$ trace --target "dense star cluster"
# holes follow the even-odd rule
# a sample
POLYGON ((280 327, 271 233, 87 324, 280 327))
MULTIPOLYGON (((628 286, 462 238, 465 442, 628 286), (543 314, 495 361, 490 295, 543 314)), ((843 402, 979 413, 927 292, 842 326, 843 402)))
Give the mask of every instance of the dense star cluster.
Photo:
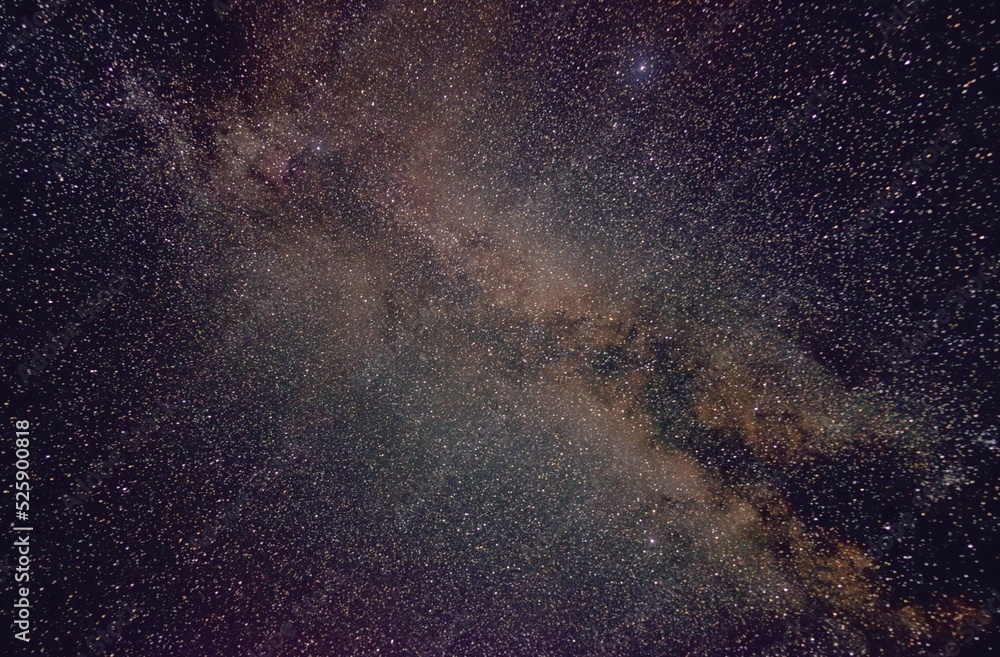
POLYGON ((573 0, 537 2, 242 0, 141 4, 72 0, 6 8, 0 26, 0 105, 3 109, 2 366, 5 375, 2 501, 9 527, 0 546, 5 613, 26 620, 0 637, 3 655, 236 656, 498 655, 855 657, 996 654, 999 637, 997 365, 1000 361, 997 11, 990 2, 806 3, 573 0), (30 516, 15 514, 15 429, 30 425, 29 438, 30 516), (17 542, 30 533, 30 571, 18 571, 17 542))

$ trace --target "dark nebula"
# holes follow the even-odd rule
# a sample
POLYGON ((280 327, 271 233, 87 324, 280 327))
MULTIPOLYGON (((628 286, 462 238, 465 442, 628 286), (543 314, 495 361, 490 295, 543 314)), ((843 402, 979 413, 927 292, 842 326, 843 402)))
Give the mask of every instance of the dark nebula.
MULTIPOLYGON (((997 653, 998 331, 997 11, 990 2, 879 4, 616 2, 210 2, 140 5, 81 0, 50 5, 28 30, 37 6, 6 7, 0 85, 4 114, 3 351, 9 431, 2 444, 4 505, 15 528, 15 421, 30 421, 30 584, 3 570, 5 613, 17 619, 18 586, 30 586, 30 643, 4 629, 10 655, 297 655, 890 656, 997 653)), ((0 555, 18 556, 12 529, 0 555)))

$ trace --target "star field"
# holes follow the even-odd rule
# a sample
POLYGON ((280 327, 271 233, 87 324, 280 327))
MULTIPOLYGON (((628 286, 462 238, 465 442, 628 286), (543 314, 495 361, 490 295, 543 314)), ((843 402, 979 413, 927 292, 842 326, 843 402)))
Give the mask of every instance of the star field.
MULTIPOLYGON (((82 1, 52 4, 26 29, 38 7, 5 8, 0 73, 3 137, 4 404, 11 421, 4 462, 14 463, 14 421, 31 422, 31 640, 0 639, 13 655, 339 655, 838 656, 997 653, 997 394, 998 334, 997 18, 990 3, 811 4, 570 1, 533 3, 197 1, 146 5, 82 1)), ((12 611, 19 584, 4 570, 4 604, 12 611)), ((13 470, 0 485, 15 526, 13 470)))

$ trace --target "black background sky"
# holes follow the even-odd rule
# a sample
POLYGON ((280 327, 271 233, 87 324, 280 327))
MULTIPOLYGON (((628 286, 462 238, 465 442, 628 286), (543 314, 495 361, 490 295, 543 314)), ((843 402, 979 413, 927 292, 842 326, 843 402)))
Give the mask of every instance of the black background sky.
MULTIPOLYGON (((144 607, 107 650, 122 655, 255 655, 290 617, 293 605, 336 574, 327 599, 299 620, 275 654, 921 655, 939 650, 996 589, 998 284, 993 277, 959 310, 948 297, 997 254, 997 9, 990 2, 924 2, 887 41, 877 23, 893 13, 892 3, 495 3, 240 3, 222 12, 210 2, 140 4, 70 1, 15 53, 5 37, 36 5, 8 2, 2 14, 2 357, 9 436, 2 441, 5 520, 13 521, 13 419, 32 422, 32 645, 10 640, 13 654, 91 655, 86 644, 125 603, 144 607), (946 127, 956 141, 877 218, 863 212, 946 127), (40 368, 29 362, 118 273, 128 278, 64 350, 40 368), (882 554, 871 546, 930 487, 934 504, 882 554), (64 499, 121 445, 130 445, 73 511, 64 499), (948 320, 911 354, 900 351, 942 307, 948 320), (789 118, 819 85, 831 91, 793 130, 789 118), (190 538, 220 527, 199 551, 190 538)), ((995 654, 997 617, 960 654, 995 654)), ((1 599, 12 610, 10 578, 1 599)))

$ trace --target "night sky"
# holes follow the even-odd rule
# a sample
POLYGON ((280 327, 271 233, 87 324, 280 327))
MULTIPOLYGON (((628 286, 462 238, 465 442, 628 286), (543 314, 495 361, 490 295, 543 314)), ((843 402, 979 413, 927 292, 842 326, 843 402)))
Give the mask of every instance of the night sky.
POLYGON ((131 3, 61 0, 6 3, 0 17, 2 382, 1 655, 105 656, 911 656, 1000 654, 998 423, 1000 344, 999 6, 988 0, 854 3, 633 1, 459 2, 440 0, 131 3), (15 484, 30 482, 30 511, 15 516, 15 484), (28 536, 30 567, 18 573, 18 541, 28 536), (25 586, 30 610, 17 609, 25 586))

